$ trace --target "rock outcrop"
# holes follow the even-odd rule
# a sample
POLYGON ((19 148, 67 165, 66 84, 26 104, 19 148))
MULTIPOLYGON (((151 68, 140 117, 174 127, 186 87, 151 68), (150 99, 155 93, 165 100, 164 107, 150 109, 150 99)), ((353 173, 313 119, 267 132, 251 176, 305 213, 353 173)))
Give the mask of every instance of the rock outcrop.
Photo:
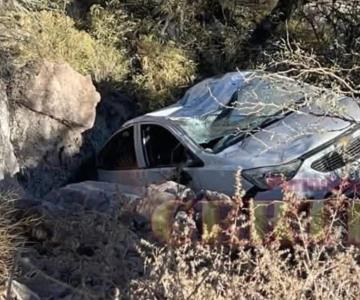
POLYGON ((19 171, 19 166, 16 157, 15 157, 13 145, 12 146, 10 135, 10 114, 9 110, 5 84, 0 81, 0 146, 0 180, 4 179, 5 175, 13 175, 19 171))
POLYGON ((14 74, 8 84, 0 83, 0 141, 1 145, 0 156, 0 179, 16 176, 17 180, 29 194, 36 196, 43 196, 55 187, 61 186, 69 180, 73 174, 90 154, 89 146, 84 141, 82 133, 91 128, 94 124, 97 104, 100 100, 100 96, 92 83, 91 78, 79 74, 66 64, 60 64, 49 62, 43 62, 24 67, 14 74))

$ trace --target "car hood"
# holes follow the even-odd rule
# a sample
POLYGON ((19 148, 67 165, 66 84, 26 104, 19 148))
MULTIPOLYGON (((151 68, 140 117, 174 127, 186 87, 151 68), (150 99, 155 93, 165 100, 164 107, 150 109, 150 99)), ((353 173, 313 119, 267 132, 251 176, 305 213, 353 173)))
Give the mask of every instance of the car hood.
POLYGON ((342 109, 341 116, 326 116, 323 109, 313 105, 302 109, 289 115, 273 124, 259 131, 222 151, 218 155, 229 160, 233 163, 237 163, 242 168, 255 168, 255 167, 276 165, 285 163, 297 158, 327 143, 351 128, 360 121, 360 108, 354 100, 349 98, 344 98, 337 101, 342 109))

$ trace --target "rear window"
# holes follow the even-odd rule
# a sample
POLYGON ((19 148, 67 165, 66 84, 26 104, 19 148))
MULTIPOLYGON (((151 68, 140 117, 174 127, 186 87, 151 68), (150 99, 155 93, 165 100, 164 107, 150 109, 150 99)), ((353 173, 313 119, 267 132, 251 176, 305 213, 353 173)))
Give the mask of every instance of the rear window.
POLYGON ((108 142, 100 153, 98 157, 98 168, 106 170, 119 170, 134 169, 138 168, 134 143, 134 131, 133 127, 129 127, 131 128, 125 129, 117 134, 108 142))

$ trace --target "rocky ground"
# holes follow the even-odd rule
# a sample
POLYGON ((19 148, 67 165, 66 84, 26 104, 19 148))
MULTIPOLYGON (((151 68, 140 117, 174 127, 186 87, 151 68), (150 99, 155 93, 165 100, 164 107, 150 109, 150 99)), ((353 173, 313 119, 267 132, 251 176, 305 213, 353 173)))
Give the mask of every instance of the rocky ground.
POLYGON ((119 195, 114 185, 89 183, 70 186, 53 193, 44 200, 18 203, 22 212, 39 218, 25 232, 27 241, 24 249, 18 250, 16 278, 11 284, 11 293, 14 299, 112 299, 118 289, 125 293, 129 288, 130 279, 141 275, 143 271, 143 262, 138 247, 140 243, 140 231, 134 227, 137 218, 129 215, 130 211, 125 212, 122 208, 127 202, 125 198, 119 195))
POLYGON ((23 198, 12 201, 14 208, 11 215, 17 220, 27 220, 21 226, 21 247, 17 247, 14 252, 13 266, 4 285, 2 299, 24 300, 77 299, 166 299, 178 296, 186 299, 195 292, 205 299, 229 299, 239 299, 238 294, 242 289, 254 299, 263 286, 268 286, 269 290, 265 289, 269 295, 280 295, 283 300, 286 291, 277 289, 285 279, 286 285, 298 287, 291 294, 291 299, 298 299, 311 277, 303 277, 298 274, 306 269, 314 276, 321 273, 323 277, 319 284, 324 290, 321 295, 328 295, 337 299, 334 295, 343 295, 345 290, 352 295, 359 295, 359 267, 357 261, 360 256, 356 248, 338 248, 335 243, 312 245, 312 251, 302 242, 311 243, 307 236, 296 248, 269 239, 265 244, 255 239, 257 229, 250 234, 251 243, 247 240, 231 243, 225 238, 242 236, 242 225, 232 235, 226 232, 234 227, 233 212, 237 210, 234 201, 225 195, 208 191, 197 194, 185 187, 173 182, 149 186, 142 198, 120 193, 117 184, 91 181, 67 185, 54 190, 42 199, 29 199, 23 198), (225 252, 237 244, 236 251, 230 258, 225 252), (293 250, 298 264, 286 257, 293 250), (340 286, 327 289, 333 279, 340 286), (345 284, 340 284, 342 277, 345 284), (197 284, 204 281, 208 284, 197 284), (235 255, 239 250, 241 255, 235 255))
MULTIPOLYGON (((157 186, 153 185, 148 188, 144 198, 125 196, 120 193, 117 184, 88 181, 69 185, 54 191, 41 200, 20 199, 15 201, 17 218, 24 219, 30 217, 34 220, 23 229, 25 240, 23 247, 16 250, 14 276, 7 292, 14 299, 111 299, 118 293, 130 297, 131 283, 142 276, 145 270, 144 252, 147 243, 161 244, 168 238, 170 231, 178 230, 179 235, 199 239, 199 233, 196 227, 195 220, 189 212, 191 203, 196 196, 191 190, 174 182, 167 182, 157 186), (190 235, 189 230, 194 231, 190 235)), ((208 192, 203 195, 202 201, 209 201, 227 203, 231 208, 230 199, 220 194, 208 192)))

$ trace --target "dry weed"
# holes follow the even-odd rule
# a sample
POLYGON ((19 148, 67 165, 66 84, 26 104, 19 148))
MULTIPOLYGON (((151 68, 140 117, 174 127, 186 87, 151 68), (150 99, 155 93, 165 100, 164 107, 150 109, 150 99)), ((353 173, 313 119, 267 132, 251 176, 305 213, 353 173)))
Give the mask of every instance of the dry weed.
POLYGON ((157 247, 147 243, 142 246, 145 261, 145 275, 141 278, 132 281, 131 286, 134 298, 139 299, 249 299, 357 299, 360 295, 360 281, 359 249, 354 247, 345 248, 339 238, 335 244, 334 238, 329 242, 325 241, 314 243, 307 234, 302 217, 285 213, 282 218, 287 218, 288 229, 295 232, 296 238, 292 244, 284 243, 284 236, 267 243, 254 243, 243 246, 239 243, 235 245, 212 246, 203 243, 187 244, 174 248, 170 246, 162 248, 157 247))
POLYGON ((5 291, 7 286, 15 275, 16 267, 16 261, 17 253, 24 244, 25 240, 23 234, 26 229, 37 221, 31 217, 25 217, 20 219, 16 218, 17 210, 14 205, 14 203, 18 198, 17 194, 10 191, 1 191, 0 196, 0 290, 1 292, 5 291))

